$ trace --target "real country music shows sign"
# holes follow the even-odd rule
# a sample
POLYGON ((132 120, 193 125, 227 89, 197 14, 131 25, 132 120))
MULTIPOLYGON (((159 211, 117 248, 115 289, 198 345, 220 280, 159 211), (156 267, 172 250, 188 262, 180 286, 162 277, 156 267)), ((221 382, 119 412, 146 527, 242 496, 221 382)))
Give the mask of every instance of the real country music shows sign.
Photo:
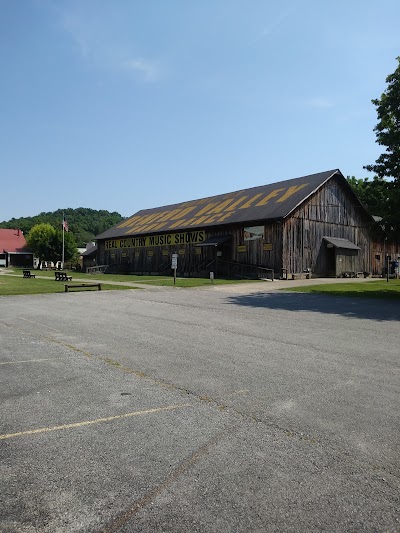
POLYGON ((160 235, 137 237, 128 237, 105 240, 105 250, 114 249, 137 248, 143 248, 155 246, 195 244, 201 244, 205 239, 205 231, 196 231, 160 235))

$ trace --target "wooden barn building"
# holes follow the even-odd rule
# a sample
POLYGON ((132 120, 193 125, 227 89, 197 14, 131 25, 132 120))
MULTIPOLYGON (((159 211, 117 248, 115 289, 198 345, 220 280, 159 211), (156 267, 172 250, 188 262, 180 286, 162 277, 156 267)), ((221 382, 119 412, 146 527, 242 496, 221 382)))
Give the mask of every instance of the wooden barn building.
POLYGON ((178 253, 178 274, 184 276, 208 276, 211 270, 216 276, 269 277, 284 277, 309 272, 314 276, 339 276, 347 272, 371 272, 372 254, 370 231, 373 219, 360 202, 340 171, 336 169, 294 179, 187 202, 140 211, 125 221, 97 236, 97 265, 106 265, 108 272, 150 273, 171 274, 171 254, 178 253))

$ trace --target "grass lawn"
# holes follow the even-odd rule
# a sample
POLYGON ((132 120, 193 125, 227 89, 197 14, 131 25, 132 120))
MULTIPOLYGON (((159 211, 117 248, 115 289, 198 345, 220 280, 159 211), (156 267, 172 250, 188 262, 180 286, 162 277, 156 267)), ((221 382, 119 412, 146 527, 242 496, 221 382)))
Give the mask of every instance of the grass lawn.
MULTIPOLYGON (((53 278, 45 279, 32 278, 30 279, 23 278, 21 273, 21 277, 2 275, 0 277, 0 296, 18 295, 27 294, 64 293, 64 283, 54 281, 54 273, 53 278)), ((102 284, 102 290, 117 290, 132 289, 130 287, 102 284)), ((84 289, 85 292, 94 291, 99 289, 84 289)))
MULTIPOLYGON (((73 278, 97 281, 110 281, 133 282, 141 282, 146 283, 158 277, 154 276, 145 276, 117 274, 87 274, 82 272, 74 271, 64 270, 70 276, 72 276, 73 278)), ((50 270, 46 271, 44 270, 40 271, 31 269, 31 272, 41 277, 46 277, 54 279, 54 271, 50 270)), ((11 270, 8 272, 15 274, 20 272, 16 269, 11 270)))
POLYGON ((390 279, 388 283, 385 279, 381 279, 362 283, 350 283, 331 284, 308 286, 284 289, 285 291, 320 294, 330 294, 336 296, 373 298, 400 299, 400 280, 390 279))
MULTIPOLYGON (((176 286, 180 288, 187 288, 204 286, 208 286, 212 285, 210 279, 204 278, 177 278, 176 286)), ((139 284, 141 280, 144 283, 159 286, 172 286, 174 285, 172 276, 171 278, 153 276, 145 280, 141 279, 134 282, 139 284)), ((241 280, 225 279, 214 279, 212 284, 216 285, 235 284, 257 282, 261 282, 261 280, 241 280)))
MULTIPOLYGON (((173 277, 140 275, 122 274, 88 274, 80 272, 66 270, 68 276, 72 276, 72 282, 76 279, 81 279, 88 282, 94 281, 113 282, 111 281, 141 283, 158 286, 173 286, 173 277)), ((186 288, 211 285, 211 280, 204 278, 177 278, 176 286, 186 288)), ((214 279, 214 285, 243 283, 256 282, 261 282, 261 280, 243 280, 221 279, 214 279)), ((54 280, 54 271, 40 271, 31 269, 31 272, 40 277, 45 277, 54 280)), ((7 273, 15 275, 22 275, 22 270, 14 269, 9 269, 7 273)), ((106 287, 105 282, 103 287, 106 287)))

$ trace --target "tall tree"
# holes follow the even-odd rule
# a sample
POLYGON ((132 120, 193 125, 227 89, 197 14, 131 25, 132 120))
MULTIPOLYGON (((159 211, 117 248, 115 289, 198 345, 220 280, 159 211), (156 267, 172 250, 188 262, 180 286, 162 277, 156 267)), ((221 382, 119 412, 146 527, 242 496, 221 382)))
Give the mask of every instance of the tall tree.
MULTIPOLYGON (((39 259, 39 264, 44 260, 56 262, 62 259, 62 230, 57 230, 49 224, 44 223, 36 225, 32 228, 26 238, 27 243, 32 251, 39 259)), ((64 232, 64 243, 65 261, 70 261, 76 258, 77 253, 76 242, 71 232, 64 232)))
POLYGON ((390 194, 389 187, 390 183, 386 180, 377 176, 376 176, 371 180, 367 178, 359 179, 353 176, 347 176, 347 180, 361 202, 369 211, 371 215, 375 215, 380 217, 384 217, 387 207, 388 195, 390 194))
MULTIPOLYGON (((49 242, 48 259, 54 262, 62 260, 63 238, 63 234, 62 230, 55 230, 49 242)), ((77 245, 74 236, 71 232, 64 232, 64 258, 65 262, 74 261, 78 256, 77 245)))
POLYGON ((44 260, 50 259, 49 254, 50 244, 56 233, 54 227, 46 223, 35 225, 31 230, 30 230, 26 238, 27 243, 32 252, 39 258, 39 264, 44 260))
POLYGON ((379 99, 372 100, 372 103, 377 107, 378 123, 373 130, 376 132, 376 141, 379 145, 386 146, 386 152, 380 155, 374 164, 367 165, 363 168, 375 173, 381 178, 392 178, 397 181, 397 185, 400 186, 400 57, 397 57, 398 66, 393 74, 390 74, 386 79, 387 87, 379 99))
POLYGON ((380 155, 374 164, 366 165, 364 168, 371 172, 374 172, 379 178, 383 179, 388 178, 388 198, 385 212, 383 216, 383 222, 388 236, 399 239, 400 229, 400 57, 396 57, 398 65, 395 71, 386 78, 387 88, 382 94, 380 98, 372 100, 377 110, 378 122, 374 129, 376 136, 376 142, 380 145, 386 147, 385 152, 380 155))

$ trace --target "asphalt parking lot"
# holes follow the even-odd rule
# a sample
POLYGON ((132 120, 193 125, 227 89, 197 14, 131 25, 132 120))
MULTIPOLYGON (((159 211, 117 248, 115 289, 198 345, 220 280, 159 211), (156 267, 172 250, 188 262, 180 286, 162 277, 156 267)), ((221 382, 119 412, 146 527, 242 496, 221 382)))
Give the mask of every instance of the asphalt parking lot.
POLYGON ((0 531, 7 532, 166 531, 170 532, 361 531, 400 531, 400 458, 399 381, 400 357, 399 332, 400 310, 397 302, 348 299, 227 286, 207 289, 170 289, 70 293, 35 296, 0 297, 0 470, 0 531))

